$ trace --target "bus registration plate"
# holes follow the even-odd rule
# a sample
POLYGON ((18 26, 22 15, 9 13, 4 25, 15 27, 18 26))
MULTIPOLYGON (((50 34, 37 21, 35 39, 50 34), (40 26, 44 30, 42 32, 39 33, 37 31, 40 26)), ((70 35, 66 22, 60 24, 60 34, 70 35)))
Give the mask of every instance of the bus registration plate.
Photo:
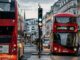
POLYGON ((0 53, 8 53, 9 51, 9 46, 7 45, 0 45, 0 53))

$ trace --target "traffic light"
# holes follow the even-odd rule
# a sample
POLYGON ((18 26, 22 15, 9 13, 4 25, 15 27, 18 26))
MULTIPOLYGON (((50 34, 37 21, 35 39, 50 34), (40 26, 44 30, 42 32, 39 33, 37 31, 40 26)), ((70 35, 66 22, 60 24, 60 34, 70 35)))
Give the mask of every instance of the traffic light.
POLYGON ((42 14, 43 12, 42 8, 38 8, 38 18, 42 18, 42 14))
POLYGON ((39 18, 39 23, 38 24, 41 28, 42 26, 42 20, 43 19, 39 18))
POLYGON ((42 26, 42 12, 43 14, 42 10, 43 12, 42 8, 38 8, 38 24, 41 28, 42 26))

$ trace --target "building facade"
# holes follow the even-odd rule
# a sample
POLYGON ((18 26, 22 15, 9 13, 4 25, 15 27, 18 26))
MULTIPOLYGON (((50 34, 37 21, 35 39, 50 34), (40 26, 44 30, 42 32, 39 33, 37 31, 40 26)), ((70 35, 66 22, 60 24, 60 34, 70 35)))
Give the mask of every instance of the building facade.
POLYGON ((45 38, 49 38, 50 36, 50 32, 52 28, 52 13, 51 12, 47 12, 43 19, 43 29, 42 27, 43 31, 43 37, 45 38))
POLYGON ((28 37, 29 36, 32 40, 36 40, 34 39, 38 38, 38 20, 36 19, 26 19, 25 21, 25 25, 24 28, 25 26, 25 31, 28 37))
POLYGON ((78 4, 78 0, 59 0, 52 6, 51 10, 53 11, 53 14, 59 13, 63 12, 70 13, 78 15, 78 8, 77 10, 78 6, 77 8, 78 4))

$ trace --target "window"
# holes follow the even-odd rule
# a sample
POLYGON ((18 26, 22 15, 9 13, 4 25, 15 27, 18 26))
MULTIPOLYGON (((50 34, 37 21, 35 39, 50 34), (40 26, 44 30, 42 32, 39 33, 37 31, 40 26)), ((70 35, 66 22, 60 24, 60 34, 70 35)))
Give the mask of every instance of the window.
POLYGON ((0 35, 11 35, 14 27, 12 26, 0 26, 0 35))
POLYGON ((15 17, 15 4, 14 0, 0 0, 0 19, 14 19, 15 17))
POLYGON ((71 47, 76 46, 76 38, 75 33, 56 33, 52 36, 54 36, 53 40, 54 38, 54 42, 58 43, 59 44, 67 47, 71 47))
MULTIPOLYGON (((56 17, 55 19, 55 23, 67 23, 72 22, 76 22, 76 17, 56 17)), ((73 11, 72 9, 71 11, 73 11)))
POLYGON ((61 23, 68 23, 69 22, 69 18, 67 17, 57 17, 56 20, 56 22, 61 23))
POLYGON ((14 4, 14 1, 2 0, 0 0, 0 11, 14 11, 14 6, 15 8, 14 4))

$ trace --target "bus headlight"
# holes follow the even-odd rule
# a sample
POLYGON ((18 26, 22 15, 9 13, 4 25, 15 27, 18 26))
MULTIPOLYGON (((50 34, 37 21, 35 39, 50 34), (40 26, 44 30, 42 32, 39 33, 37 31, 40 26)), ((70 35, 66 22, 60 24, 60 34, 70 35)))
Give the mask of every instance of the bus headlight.
POLYGON ((74 27, 70 27, 70 30, 74 30, 74 27))
POLYGON ((54 46, 54 50, 57 50, 56 46, 55 48, 54 46))
POLYGON ((76 47, 75 49, 74 47, 74 51, 77 51, 76 47))

